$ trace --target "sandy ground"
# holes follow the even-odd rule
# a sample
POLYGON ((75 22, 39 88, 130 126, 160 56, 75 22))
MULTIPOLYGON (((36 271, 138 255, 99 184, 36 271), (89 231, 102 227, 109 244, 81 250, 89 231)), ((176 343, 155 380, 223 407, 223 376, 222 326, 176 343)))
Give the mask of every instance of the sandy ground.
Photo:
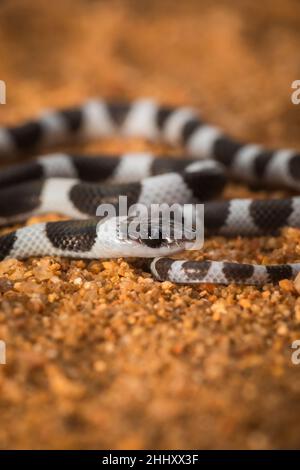
MULTIPOLYGON (((292 283, 287 281, 259 288, 230 286, 226 288, 210 286, 183 287, 154 281, 139 263, 129 263, 125 260, 82 262, 47 257, 21 262, 13 260, 0 263, 0 338, 7 342, 7 366, 0 365, 0 448, 6 448, 257 448, 298 447, 300 428, 300 367, 291 363, 291 343, 300 337, 300 299, 292 283)), ((291 82, 299 78, 300 4, 296 1, 197 1, 175 2, 167 0, 97 1, 63 0, 59 2, 3 0, 0 5, 0 79, 7 83, 7 104, 0 107, 0 123, 7 124, 31 116, 45 108, 77 103, 90 96, 132 98, 140 96, 153 96, 166 103, 191 104, 200 108, 208 120, 224 128, 236 137, 273 146, 299 146, 300 107, 291 104, 291 82)), ((226 240, 218 237, 206 241, 204 253, 189 253, 188 257, 275 263, 300 260, 300 231, 285 229, 280 237, 226 240)), ((89 145, 86 150, 115 152, 136 149, 169 150, 138 140, 116 139, 89 145)), ((231 185, 226 189, 226 196, 252 194, 242 187, 231 185)))

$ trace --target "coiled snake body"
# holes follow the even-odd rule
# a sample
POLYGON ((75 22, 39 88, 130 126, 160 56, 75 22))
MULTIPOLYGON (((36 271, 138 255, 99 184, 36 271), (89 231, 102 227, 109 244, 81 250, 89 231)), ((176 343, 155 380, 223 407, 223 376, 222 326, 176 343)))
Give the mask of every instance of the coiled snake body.
POLYGON ((269 150, 257 145, 240 143, 227 136, 219 129, 204 122, 193 108, 176 108, 161 106, 150 100, 140 100, 130 104, 105 102, 101 100, 90 100, 81 106, 58 111, 47 111, 36 120, 14 127, 0 128, 0 158, 4 160, 19 154, 33 154, 43 147, 55 146, 81 139, 92 139, 110 136, 118 132, 125 136, 137 136, 152 140, 161 140, 172 145, 181 145, 190 156, 176 159, 157 157, 147 153, 92 157, 58 153, 48 155, 4 169, 0 174, 0 221, 2 225, 23 220, 32 215, 52 211, 59 212, 76 220, 42 223, 24 227, 0 237, 0 258, 51 255, 88 258, 137 257, 153 258, 150 263, 152 274, 158 279, 181 283, 243 283, 260 285, 286 278, 293 278, 300 270, 300 263, 280 265, 255 265, 225 262, 176 260, 166 257, 188 247, 190 242, 186 238, 132 239, 123 240, 118 236, 123 217, 104 218, 95 217, 98 205, 110 203, 117 207, 120 194, 127 197, 129 205, 139 203, 149 206, 159 203, 178 204, 205 202, 205 233, 229 236, 276 234, 282 226, 300 227, 300 197, 270 200, 235 199, 229 200, 211 200, 222 192, 227 177, 265 186, 278 186, 296 190, 300 190, 300 154, 292 150, 269 150))

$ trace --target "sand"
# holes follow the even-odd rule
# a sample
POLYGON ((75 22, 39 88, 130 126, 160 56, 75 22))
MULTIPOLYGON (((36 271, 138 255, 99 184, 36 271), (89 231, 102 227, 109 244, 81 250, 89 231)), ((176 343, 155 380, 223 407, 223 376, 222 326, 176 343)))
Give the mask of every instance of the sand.
MULTIPOLYGON (((24 262, 9 260, 0 263, 0 339, 7 343, 7 365, 0 365, 0 448, 61 448, 65 449, 224 448, 290 448, 299 446, 300 420, 300 368, 291 361, 291 343, 300 337, 300 297, 293 283, 286 280, 262 288, 206 285, 191 287, 155 282, 139 260, 74 261, 58 258, 45 257, 24 262)), ((168 0, 99 2, 78 0, 57 2, 14 0, 0 4, 0 79, 7 83, 7 105, 0 105, 0 123, 11 124, 38 113, 41 109, 78 103, 90 96, 129 98, 152 96, 168 104, 191 104, 201 109, 205 118, 238 138, 274 146, 300 147, 300 107, 291 103, 291 82, 299 78, 300 6, 297 1, 202 1, 172 2, 168 0)), ((300 261, 300 230, 284 229, 280 237, 236 238, 229 240, 219 237, 206 240, 203 252, 192 252, 182 255, 194 259, 209 259, 267 263, 300 261)), ((116 138, 75 148, 86 151, 123 152, 133 150, 151 150, 172 155, 177 151, 136 139, 124 140, 116 138)), ((225 197, 250 195, 254 197, 284 196, 283 191, 253 192, 239 185, 229 184, 225 197)), ((52 214, 27 221, 56 220, 59 216, 52 214)))

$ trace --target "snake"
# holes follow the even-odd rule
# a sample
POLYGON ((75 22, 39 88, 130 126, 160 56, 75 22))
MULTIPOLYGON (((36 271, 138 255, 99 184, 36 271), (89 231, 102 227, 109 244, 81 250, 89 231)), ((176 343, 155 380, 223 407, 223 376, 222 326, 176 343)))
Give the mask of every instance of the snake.
POLYGON ((277 235, 282 227, 300 227, 300 197, 296 195, 286 199, 220 199, 228 178, 261 187, 284 188, 297 192, 300 188, 300 153, 292 149, 269 149, 257 144, 240 142, 224 133, 220 128, 207 123, 194 107, 178 107, 161 105, 154 100, 144 99, 128 102, 91 99, 80 105, 58 110, 46 110, 35 119, 13 126, 0 128, 0 161, 14 163, 0 171, 0 226, 22 222, 31 216, 55 211, 72 219, 28 225, 0 236, 0 260, 11 258, 23 259, 33 256, 45 255, 92 259, 97 258, 141 257, 149 260, 149 269, 156 280, 183 284, 211 283, 216 284, 247 284, 260 286, 283 279, 293 279, 300 271, 300 263, 269 265, 248 264, 224 261, 176 259, 169 257, 190 247, 192 242, 183 232, 179 238, 172 229, 168 236, 163 235, 162 220, 141 220, 134 215, 98 216, 97 211, 98 206, 110 204, 118 209, 120 196, 125 196, 130 205, 140 204, 150 207, 154 204, 204 205, 205 235, 244 236, 277 235), (114 155, 83 155, 57 151, 57 147, 95 139, 103 139, 115 135, 140 138, 183 148, 183 155, 173 158, 155 155, 149 152, 136 152, 114 155), (148 237, 121 237, 124 224, 130 220, 141 226, 148 237), (55 147, 56 152, 43 155, 27 161, 27 157, 38 155, 41 149, 55 147))

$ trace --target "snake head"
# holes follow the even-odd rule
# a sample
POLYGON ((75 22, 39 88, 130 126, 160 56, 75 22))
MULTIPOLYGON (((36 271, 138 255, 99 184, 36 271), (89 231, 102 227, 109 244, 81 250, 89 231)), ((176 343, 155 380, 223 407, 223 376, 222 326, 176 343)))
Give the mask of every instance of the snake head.
POLYGON ((97 236, 99 241, 110 257, 150 257, 171 255, 190 248, 195 241, 195 235, 192 230, 188 230, 181 224, 171 221, 166 225, 160 219, 155 219, 121 216, 123 217, 113 217, 100 222, 98 225, 97 236))

